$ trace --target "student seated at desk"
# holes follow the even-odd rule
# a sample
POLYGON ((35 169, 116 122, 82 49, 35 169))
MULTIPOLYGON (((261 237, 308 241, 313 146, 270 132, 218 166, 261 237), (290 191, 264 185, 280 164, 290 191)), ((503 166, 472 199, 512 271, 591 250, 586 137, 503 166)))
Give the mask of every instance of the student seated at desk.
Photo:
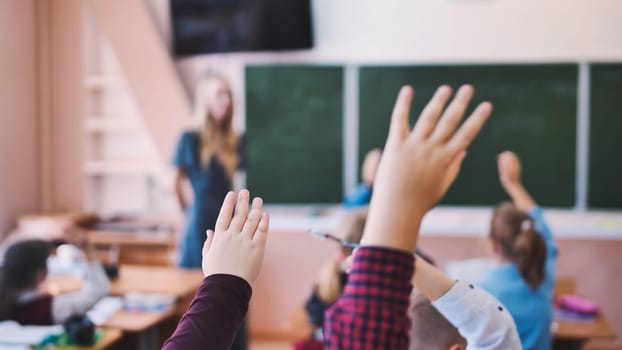
POLYGON ((557 252, 556 244, 551 232, 544 219, 542 210, 524 187, 521 180, 521 164, 519 159, 513 152, 504 152, 498 156, 498 163, 500 182, 514 203, 501 203, 494 211, 490 229, 489 239, 494 256, 498 263, 479 284, 484 289, 500 300, 506 306, 516 322, 524 349, 546 350, 552 347, 551 329, 553 293, 557 252))
MULTIPOLYGON (((325 265, 321 271, 318 280, 305 304, 305 309, 310 321, 314 328, 311 341, 305 340, 296 343, 295 349, 310 349, 314 347, 312 339, 319 342, 323 341, 322 330, 324 323, 324 313, 340 296, 347 281, 347 272, 353 251, 352 247, 341 245, 336 257, 325 265)), ((338 228, 336 236, 351 243, 359 244, 364 230, 367 218, 367 209, 358 209, 348 213, 343 220, 338 228)), ((432 259, 417 249, 416 254, 429 263, 433 264, 432 259)))
MULTIPOLYGON (((305 304, 305 309, 310 321, 314 328, 312 338, 321 341, 322 337, 321 333, 324 322, 324 313, 330 306, 341 294, 344 286, 347 280, 346 265, 346 261, 352 254, 354 248, 341 245, 334 259, 325 264, 322 269, 317 282, 313 289, 311 294, 305 304)), ((336 236, 349 242, 358 244, 362 236, 367 216, 367 209, 359 209, 348 213, 339 226, 337 230, 336 236)))
POLYGON ((362 182, 356 186, 356 188, 343 199, 343 206, 347 209, 353 209, 359 207, 368 205, 371 198, 374 180, 381 156, 381 150, 376 148, 367 153, 361 169, 361 174, 362 182))
POLYGON ((91 250, 87 250, 87 255, 89 259, 88 272, 81 291, 59 295, 53 295, 39 292, 38 288, 47 276, 47 260, 53 249, 48 242, 40 240, 25 240, 16 242, 6 250, 0 274, 0 321, 7 320, 13 320, 26 325, 46 325, 62 323, 69 317, 75 314, 84 314, 98 301, 108 293, 110 288, 109 282, 101 265, 91 250))

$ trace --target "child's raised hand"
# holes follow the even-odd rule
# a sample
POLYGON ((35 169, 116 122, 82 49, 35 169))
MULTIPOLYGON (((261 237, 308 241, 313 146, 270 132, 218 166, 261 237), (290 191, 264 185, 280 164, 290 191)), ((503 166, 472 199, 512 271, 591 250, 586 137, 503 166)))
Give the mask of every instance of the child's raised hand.
POLYGON ((211 231, 206 232, 208 236, 203 247, 203 254, 202 269, 206 277, 213 274, 228 274, 241 277, 251 284, 254 282, 261 268, 269 226, 269 215, 263 212, 263 203, 261 198, 254 198, 249 213, 249 190, 242 190, 237 197, 235 192, 229 192, 225 198, 215 226, 215 232, 211 231))
POLYGON ((509 151, 501 152, 497 157, 499 176, 500 181, 504 188, 508 189, 512 187, 517 186, 521 184, 521 163, 517 155, 513 152, 509 151))
POLYGON ((461 87, 451 103, 445 108, 452 94, 451 87, 441 86, 423 110, 413 130, 411 130, 408 123, 410 108, 413 96, 413 89, 408 86, 402 87, 393 111, 389 133, 377 175, 368 220, 362 241, 363 245, 383 246, 410 251, 415 249, 420 221, 424 214, 436 204, 444 195, 457 176, 467 148, 473 140, 491 113, 492 105, 487 102, 481 103, 461 126, 458 126, 474 94, 473 87, 466 85, 461 87))
POLYGON ((526 211, 538 205, 525 188, 521 180, 522 167, 521 162, 517 155, 513 152, 509 151, 501 152, 497 157, 499 178, 502 185, 516 206, 520 209, 526 211))

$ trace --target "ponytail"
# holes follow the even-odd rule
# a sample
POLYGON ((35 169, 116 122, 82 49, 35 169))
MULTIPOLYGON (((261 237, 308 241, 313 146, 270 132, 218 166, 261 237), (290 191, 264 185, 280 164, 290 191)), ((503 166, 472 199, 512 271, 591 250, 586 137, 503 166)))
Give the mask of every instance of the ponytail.
POLYGON ((490 238, 495 244, 499 246, 502 255, 516 266, 522 277, 531 288, 535 289, 541 284, 544 279, 544 270, 546 259, 546 244, 542 236, 535 230, 533 219, 526 213, 518 209, 511 203, 502 203, 495 210, 492 221, 491 227, 490 238))
MULTIPOLYGON (((515 240, 513 251, 512 261, 517 267, 522 277, 532 289, 536 289, 544 279, 544 268, 546 257, 546 244, 542 236, 533 229, 533 224, 528 228, 521 232, 515 240)), ((531 218, 529 220, 524 222, 531 222, 531 218)))

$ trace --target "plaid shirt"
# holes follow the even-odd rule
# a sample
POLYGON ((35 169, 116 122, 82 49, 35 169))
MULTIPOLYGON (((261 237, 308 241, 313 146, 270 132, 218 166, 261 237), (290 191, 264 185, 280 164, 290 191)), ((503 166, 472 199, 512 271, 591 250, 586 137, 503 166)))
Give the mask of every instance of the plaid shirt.
POLYGON ((408 309, 412 287, 411 281, 414 271, 414 256, 410 253, 385 248, 371 247, 361 247, 355 253, 354 260, 343 295, 332 306, 326 313, 324 329, 325 349, 372 350, 389 350, 393 349, 400 350, 408 349, 411 321, 408 315, 408 309))

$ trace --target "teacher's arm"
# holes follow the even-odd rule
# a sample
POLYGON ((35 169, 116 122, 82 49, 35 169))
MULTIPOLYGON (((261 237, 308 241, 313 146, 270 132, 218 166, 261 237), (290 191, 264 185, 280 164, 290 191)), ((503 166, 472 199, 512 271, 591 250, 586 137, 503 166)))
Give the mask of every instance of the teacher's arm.
POLYGON ((175 171, 174 184, 174 190, 176 198, 181 209, 185 212, 187 208, 187 201, 184 195, 183 186, 186 177, 185 173, 183 169, 178 166, 175 171))

